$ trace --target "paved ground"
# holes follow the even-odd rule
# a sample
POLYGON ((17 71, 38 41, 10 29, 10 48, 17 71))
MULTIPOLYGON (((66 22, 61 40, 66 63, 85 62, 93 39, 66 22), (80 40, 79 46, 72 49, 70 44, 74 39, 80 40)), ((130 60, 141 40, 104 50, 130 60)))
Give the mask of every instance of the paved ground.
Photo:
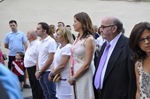
MULTIPOLYGON (((24 99, 34 99, 32 97, 32 93, 31 88, 23 88, 23 90, 22 94, 24 99)), ((27 79, 27 84, 29 84, 30 85, 28 80, 27 79)))

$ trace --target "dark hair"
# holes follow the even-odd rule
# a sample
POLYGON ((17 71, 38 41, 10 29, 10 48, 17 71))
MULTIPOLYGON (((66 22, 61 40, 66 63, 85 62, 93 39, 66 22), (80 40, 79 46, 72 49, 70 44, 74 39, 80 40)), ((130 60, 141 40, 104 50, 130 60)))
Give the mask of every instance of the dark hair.
POLYGON ((123 24, 118 18, 114 18, 112 21, 112 24, 117 26, 117 32, 120 33, 121 32, 123 28, 123 24))
POLYGON ((63 27, 64 26, 66 25, 62 22, 57 22, 59 23, 57 24, 62 23, 63 27))
POLYGON ((17 52, 16 54, 19 54, 23 59, 24 56, 25 55, 21 52, 17 52))
POLYGON ((53 35, 55 27, 55 25, 49 25, 49 35, 54 39, 55 39, 53 35))
POLYGON ((15 23, 17 26, 17 22, 15 20, 11 20, 10 22, 9 20, 9 25, 11 23, 15 23))
POLYGON ((99 35, 101 35, 100 28, 102 27, 99 27, 98 30, 99 35))
MULTIPOLYGON (((94 38, 94 30, 91 19, 90 18, 88 14, 84 12, 81 12, 76 14, 75 13, 74 18, 76 18, 82 25, 83 34, 80 39, 87 37, 87 35, 91 34, 94 38)), ((80 35, 79 33, 78 38, 80 35)))
POLYGON ((122 34, 125 34, 125 30, 126 29, 122 28, 122 34))
POLYGON ((56 29, 56 33, 58 30, 60 29, 56 29))
POLYGON ((128 43, 130 48, 131 49, 133 53, 132 58, 135 62, 136 61, 142 58, 145 58, 146 54, 144 51, 143 52, 139 46, 139 40, 143 32, 143 31, 147 29, 148 30, 150 30, 150 23, 146 22, 142 22, 137 24, 136 24, 132 30, 130 35, 128 43))
POLYGON ((70 25, 66 25, 66 27, 72 27, 70 25))
POLYGON ((44 22, 39 22, 41 23, 37 23, 40 24, 42 26, 43 30, 46 30, 46 33, 49 34, 49 25, 48 24, 44 22))

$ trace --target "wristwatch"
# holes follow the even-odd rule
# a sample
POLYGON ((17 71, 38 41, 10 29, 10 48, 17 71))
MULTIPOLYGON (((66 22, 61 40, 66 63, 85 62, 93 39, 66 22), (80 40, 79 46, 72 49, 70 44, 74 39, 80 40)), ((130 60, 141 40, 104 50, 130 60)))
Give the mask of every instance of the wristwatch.
POLYGON ((42 72, 40 71, 38 71, 40 74, 41 76, 42 72))
POLYGON ((55 76, 51 71, 50 75, 53 79, 55 76))

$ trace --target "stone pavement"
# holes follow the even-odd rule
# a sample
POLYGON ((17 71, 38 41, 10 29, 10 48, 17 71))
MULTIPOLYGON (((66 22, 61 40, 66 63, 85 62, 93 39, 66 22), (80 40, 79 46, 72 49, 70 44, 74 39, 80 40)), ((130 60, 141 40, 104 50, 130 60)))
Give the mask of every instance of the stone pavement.
MULTIPOLYGON (((31 88, 23 88, 23 90, 22 95, 24 99, 34 99, 32 97, 32 93, 31 88)), ((26 83, 29 85, 30 85, 29 81, 28 79, 26 83)))

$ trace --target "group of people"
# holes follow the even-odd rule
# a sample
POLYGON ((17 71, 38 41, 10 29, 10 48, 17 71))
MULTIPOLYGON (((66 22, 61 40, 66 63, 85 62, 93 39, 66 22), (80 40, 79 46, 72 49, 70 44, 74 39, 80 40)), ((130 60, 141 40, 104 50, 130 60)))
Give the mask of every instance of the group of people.
MULTIPOLYGON (((5 48, 9 48, 9 63, 8 67, 14 72, 18 74, 19 81, 22 82, 24 73, 24 69, 27 68, 30 84, 32 89, 33 99, 150 99, 150 35, 150 23, 146 22, 143 22, 136 24, 131 32, 129 39, 123 35, 123 24, 118 17, 112 16, 108 16, 102 19, 100 28, 93 26, 92 22, 88 14, 84 12, 81 12, 74 15, 74 21, 73 25, 76 32, 78 32, 78 36, 76 37, 71 33, 69 24, 65 27, 64 22, 58 22, 58 28, 55 33, 55 25, 48 25, 47 23, 43 22, 38 23, 36 30, 29 30, 26 36, 29 42, 28 48, 26 40, 27 41, 23 33, 17 30, 17 23, 13 20, 9 22, 12 31, 6 35, 4 43, 5 43, 5 48), (23 44, 25 49, 25 53, 24 54, 23 44), (39 36, 40 40, 36 38, 39 36), (11 57, 15 57, 15 59, 11 57), (20 66, 24 65, 24 67, 20 66)), ((20 88, 21 88, 22 84, 20 82, 20 88)))

